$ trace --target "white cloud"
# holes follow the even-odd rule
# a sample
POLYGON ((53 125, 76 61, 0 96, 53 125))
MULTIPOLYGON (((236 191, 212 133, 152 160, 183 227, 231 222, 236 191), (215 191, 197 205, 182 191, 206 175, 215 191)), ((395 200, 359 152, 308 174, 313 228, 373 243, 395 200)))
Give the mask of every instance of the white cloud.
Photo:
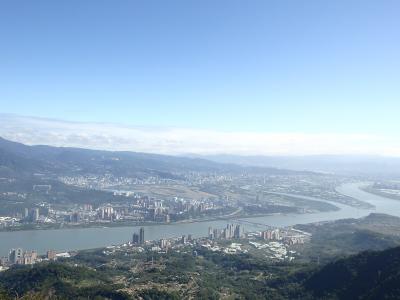
POLYGON ((64 146, 110 150, 118 150, 170 154, 184 154, 188 153, 207 154, 274 155, 302 155, 325 154, 373 154, 393 156, 400 156, 400 137, 363 134, 330 134, 284 133, 233 132, 180 128, 155 128, 127 126, 107 123, 82 123, 4 114, 0 114, 0 136, 15 141, 31 145, 43 144, 57 146, 64 146))

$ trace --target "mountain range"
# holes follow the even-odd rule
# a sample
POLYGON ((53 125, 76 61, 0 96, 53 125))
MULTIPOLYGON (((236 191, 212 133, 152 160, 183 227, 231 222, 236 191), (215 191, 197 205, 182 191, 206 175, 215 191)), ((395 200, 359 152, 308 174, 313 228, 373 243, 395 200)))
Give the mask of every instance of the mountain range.
POLYGON ((377 156, 369 155, 318 155, 296 156, 245 156, 225 154, 219 155, 188 155, 191 157, 201 158, 210 160, 221 163, 233 163, 245 166, 250 166, 278 168, 302 171, 307 171, 329 173, 340 175, 388 177, 395 176, 400 176, 400 158, 396 157, 377 156))
POLYGON ((73 174, 103 174, 107 173, 117 176, 132 176, 136 177, 147 176, 157 176, 167 178, 174 178, 184 172, 230 172, 234 173, 249 172, 273 174, 282 174, 297 173, 291 171, 265 167, 242 166, 231 163, 221 163, 201 158, 193 158, 135 152, 94 150, 78 148, 60 147, 46 146, 42 145, 36 146, 28 146, 23 144, 0 138, 0 175, 21 174, 27 175, 36 173, 47 174, 60 174, 64 175, 73 174))

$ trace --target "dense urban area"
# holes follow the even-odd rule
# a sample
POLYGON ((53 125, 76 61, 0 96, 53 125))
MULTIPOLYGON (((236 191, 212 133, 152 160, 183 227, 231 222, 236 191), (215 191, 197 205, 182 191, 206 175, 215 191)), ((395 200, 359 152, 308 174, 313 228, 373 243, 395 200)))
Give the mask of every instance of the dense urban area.
POLYGON ((311 174, 270 175, 266 174, 197 173, 191 172, 179 176, 184 179, 164 179, 157 177, 136 178, 94 175, 61 177, 55 180, 41 174, 37 174, 28 180, 0 177, 1 198, 5 204, 1 209, 0 228, 10 230, 42 228, 61 228, 67 226, 109 226, 145 223, 165 223, 217 218, 234 217, 280 213, 311 213, 317 211, 336 210, 335 202, 357 207, 368 207, 370 204, 339 194, 334 187, 350 180, 331 175, 311 174), (328 201, 317 201, 323 199, 328 201))

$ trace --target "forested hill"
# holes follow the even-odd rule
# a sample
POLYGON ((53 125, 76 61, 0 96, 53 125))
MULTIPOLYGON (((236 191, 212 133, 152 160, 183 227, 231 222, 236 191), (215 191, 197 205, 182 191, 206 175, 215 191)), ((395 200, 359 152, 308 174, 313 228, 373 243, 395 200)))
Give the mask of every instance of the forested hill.
POLYGON ((44 146, 29 146, 0 138, 0 175, 19 174, 46 173, 55 173, 64 175, 71 174, 101 174, 108 173, 118 176, 147 176, 151 175, 169 178, 174 177, 176 173, 185 172, 250 172, 272 174, 281 174, 298 173, 291 171, 269 168, 245 167, 233 164, 227 164, 214 162, 204 159, 180 157, 164 155, 134 152, 121 152, 94 150, 75 148, 44 146))
POLYGON ((306 280, 303 286, 308 291, 317 299, 399 299, 400 295, 400 247, 394 248, 378 252, 364 252, 357 255, 330 263, 318 271, 313 274, 310 278, 306 280))
MULTIPOLYGON (((200 290, 194 289, 199 299, 220 299, 220 295, 228 293, 235 294, 235 299, 324 299, 328 300, 349 299, 400 299, 400 247, 382 251, 365 252, 335 261, 321 267, 311 265, 305 266, 297 263, 269 265, 263 260, 259 260, 245 256, 236 256, 214 253, 202 253, 201 257, 181 253, 166 255, 162 258, 168 271, 152 269, 141 274, 147 278, 152 278, 161 286, 164 282, 156 279, 171 280, 170 274, 174 274, 173 278, 188 278, 194 274, 193 270, 197 269, 196 281, 200 290), (256 279, 248 275, 255 270, 259 276, 265 272, 274 274, 267 280, 256 279)), ((43 263, 33 266, 15 267, 0 273, 0 299, 14 299, 16 293, 21 296, 32 296, 24 299, 133 299, 187 299, 176 291, 160 289, 153 285, 132 286, 127 290, 124 285, 115 281, 115 275, 127 276, 128 280, 132 274, 122 267, 115 269, 106 267, 107 258, 98 253, 79 256, 74 260, 81 265, 92 263, 98 266, 101 261, 105 266, 95 269, 85 266, 74 267, 73 262, 43 263)))

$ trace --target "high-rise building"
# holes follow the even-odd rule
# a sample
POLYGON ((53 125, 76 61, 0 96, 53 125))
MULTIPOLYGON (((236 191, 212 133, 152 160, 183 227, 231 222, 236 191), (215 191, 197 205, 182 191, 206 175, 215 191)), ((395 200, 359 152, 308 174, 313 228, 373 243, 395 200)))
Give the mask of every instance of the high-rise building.
POLYGON ((139 244, 139 234, 135 233, 133 233, 132 239, 132 243, 136 245, 139 244))
POLYGON ((31 265, 36 263, 37 257, 37 252, 35 251, 28 251, 23 254, 23 264, 26 265, 31 265))
POLYGON ((92 211, 93 210, 93 206, 90 204, 84 204, 83 207, 84 210, 87 211, 92 211))
POLYGON ((81 215, 77 212, 72 213, 69 217, 70 221, 70 222, 75 223, 79 223, 81 219, 81 215))
POLYGON ((24 210, 24 219, 28 219, 29 217, 29 210, 30 209, 26 208, 24 210))
POLYGON ((266 240, 280 240, 281 238, 279 229, 274 229, 276 230, 268 230, 261 233, 261 237, 266 240))
POLYGON ((213 229, 212 235, 214 239, 219 239, 221 237, 220 232, 220 230, 216 228, 217 229, 213 229))
POLYGON ((185 235, 184 234, 181 238, 181 242, 182 244, 186 244, 187 243, 187 239, 185 235))
POLYGON ((167 239, 160 239, 160 248, 163 249, 167 249, 169 245, 169 243, 167 239))
POLYGON ((234 232, 235 228, 233 224, 227 224, 226 228, 224 230, 224 238, 226 239, 230 239, 234 237, 234 232))
POLYGON ((5 257, 0 257, 0 266, 8 266, 10 262, 9 259, 9 257, 3 256, 5 257))
POLYGON ((56 260, 56 258, 57 252, 54 250, 48 250, 47 253, 47 259, 52 260, 56 260))
POLYGON ((104 208, 104 218, 107 219, 112 220, 114 212, 114 211, 113 207, 109 206, 108 206, 104 208))
POLYGON ((23 250, 20 248, 15 248, 17 249, 12 249, 9 254, 9 259, 10 263, 15 264, 22 264, 23 254, 23 250))
POLYGON ((139 240, 140 244, 144 244, 145 240, 144 233, 144 229, 145 228, 141 227, 139 233, 139 240))
POLYGON ((280 240, 280 233, 279 229, 277 229, 273 231, 273 239, 278 240, 280 240))
POLYGON ((240 239, 242 236, 241 227, 238 223, 238 225, 236 225, 234 231, 234 236, 232 236, 236 239, 240 239))
POLYGON ((213 229, 214 228, 210 227, 208 229, 208 235, 209 239, 211 239, 215 238, 213 235, 213 229))
POLYGON ((40 216, 39 212, 39 208, 34 208, 32 212, 32 221, 35 222, 39 220, 39 216, 40 216))

